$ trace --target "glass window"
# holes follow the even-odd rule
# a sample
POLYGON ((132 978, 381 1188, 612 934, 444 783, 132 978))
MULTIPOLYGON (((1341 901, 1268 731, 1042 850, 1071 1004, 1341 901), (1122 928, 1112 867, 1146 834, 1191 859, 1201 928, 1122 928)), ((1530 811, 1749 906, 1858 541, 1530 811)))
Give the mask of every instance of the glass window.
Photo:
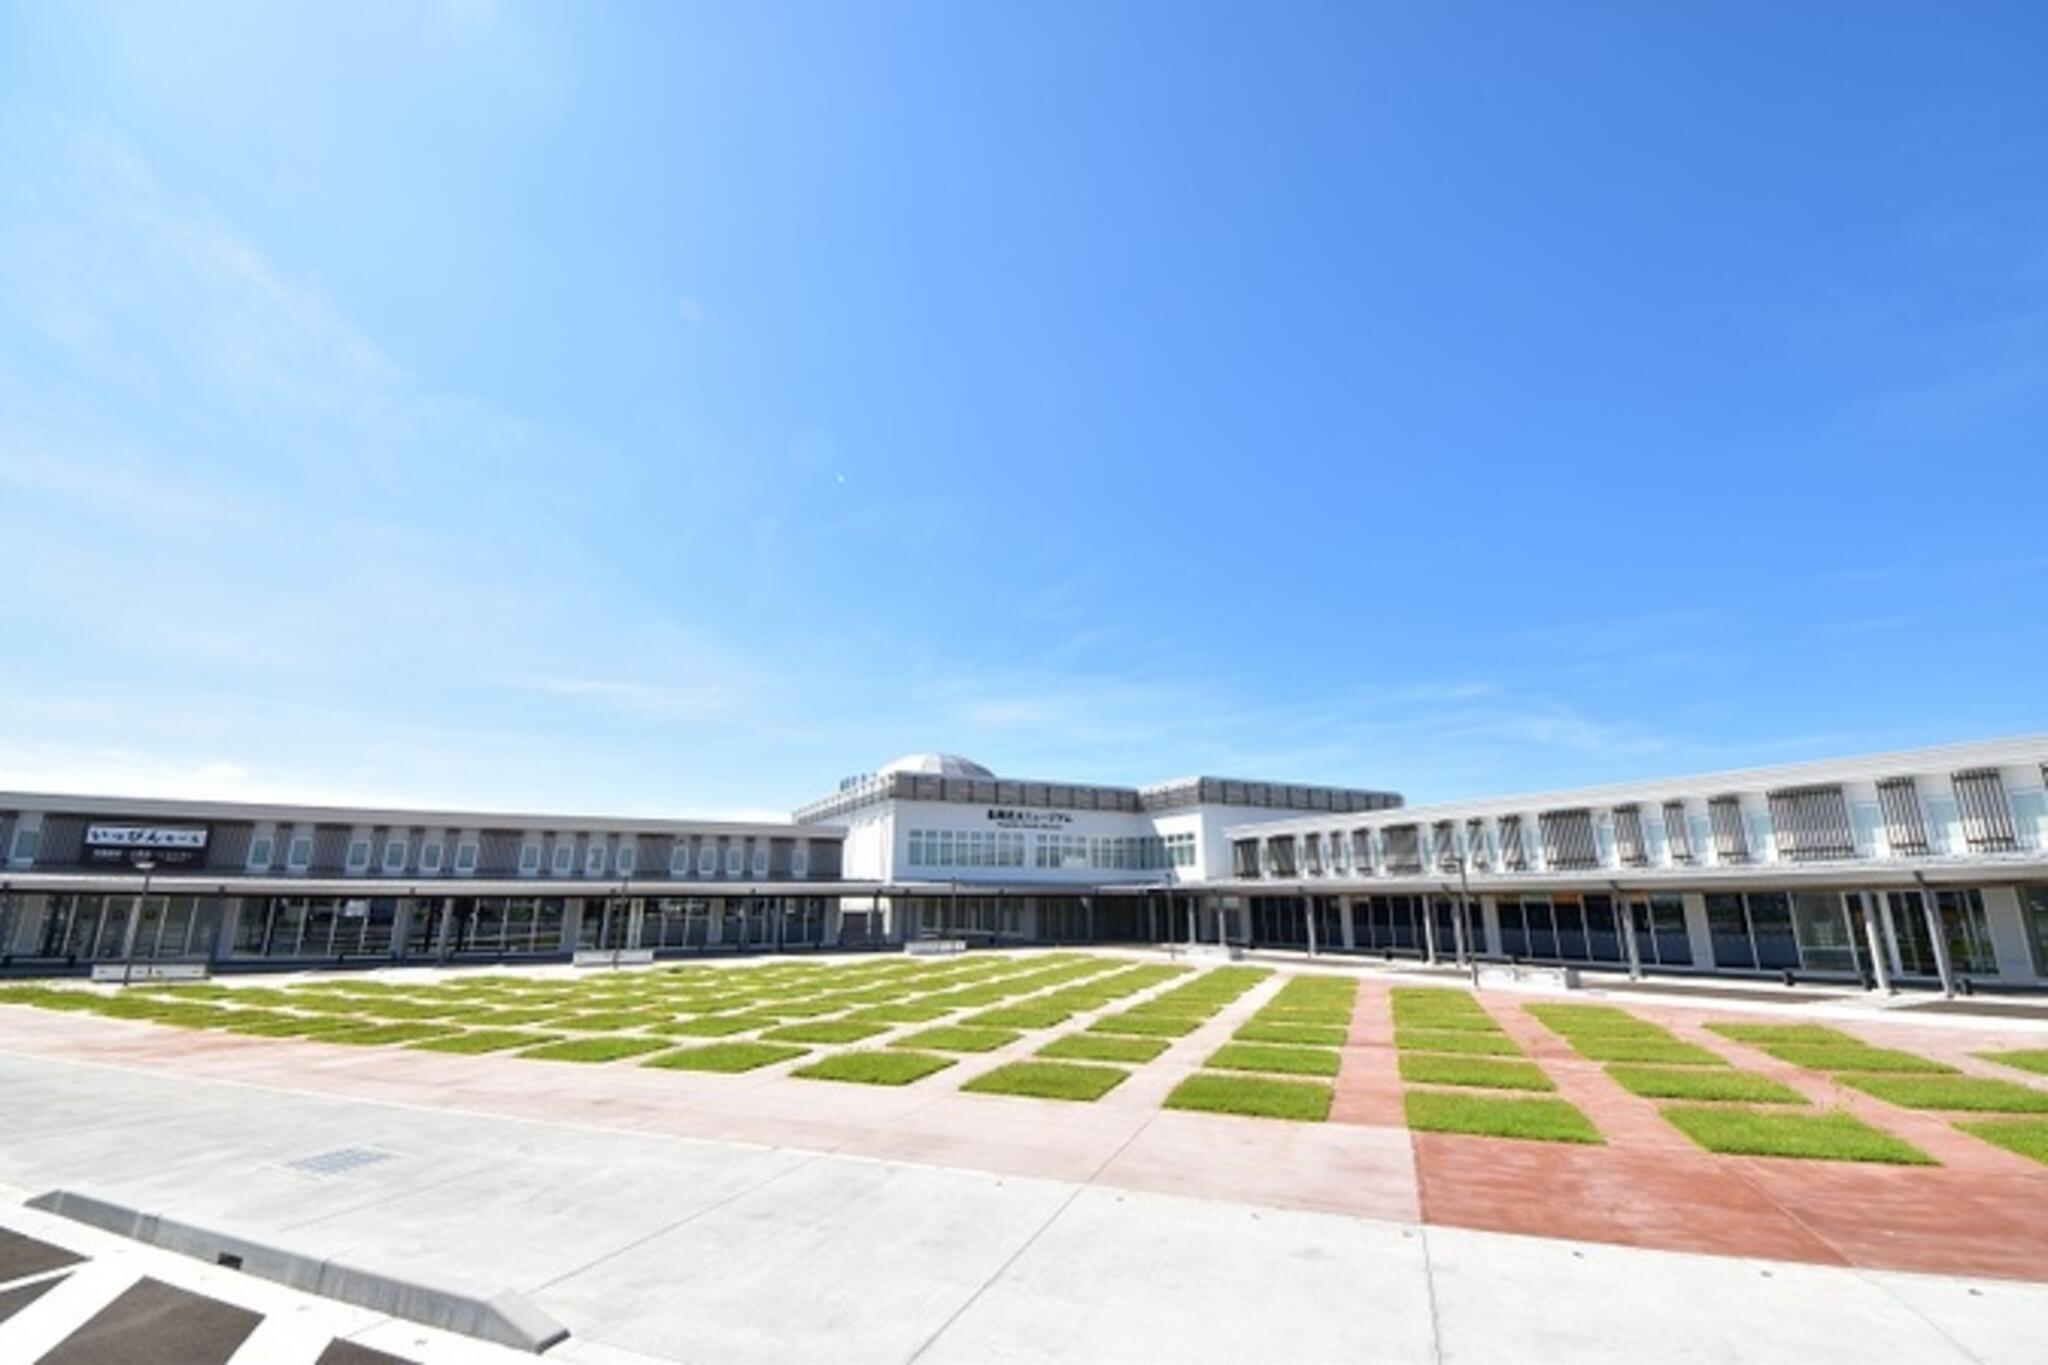
POLYGON ((291 841, 288 848, 288 868, 293 871, 305 871, 310 865, 313 849, 313 840, 307 836, 295 836, 291 841))
POLYGON ((634 872, 637 859, 637 851, 635 846, 631 844, 621 844, 616 857, 616 870, 623 875, 629 875, 634 872))
POLYGON ((441 870, 443 855, 443 844, 436 839, 423 844, 420 855, 419 866, 423 873, 437 873, 441 870))
POLYGON ((744 871, 743 851, 739 843, 735 841, 728 844, 725 857, 725 872, 728 877, 740 877, 744 871))
POLYGON ((1746 897, 1757 967, 1770 970, 1797 969, 1801 964, 1799 948, 1793 927, 1790 899, 1785 893, 1749 893, 1746 897))
POLYGON ((472 873, 476 870, 479 854, 479 845, 473 841, 465 840, 458 842, 455 859, 455 870, 459 873, 472 873))
POLYGON ((756 878, 766 877, 769 869, 769 855, 767 847, 763 844, 757 842, 752 851, 751 862, 751 875, 756 878))
POLYGON ((1955 970, 1982 975, 1996 975, 1998 969, 1980 891, 1976 888, 1937 891, 1937 907, 1955 970))
POLYGON ((1522 902, 1529 943, 1529 956, 1540 959, 1556 959, 1559 954, 1554 920, 1550 903, 1540 899, 1526 899, 1522 902))
POLYGON ((522 844, 519 860, 519 870, 523 873, 530 874, 538 871, 541 863, 541 849, 539 843, 534 841, 528 841, 522 844))
POLYGON ((708 838, 700 846, 698 864, 699 874, 703 876, 715 876, 718 869, 718 856, 716 846, 708 838))
POLYGON ((1704 898, 1713 950, 1715 967, 1753 969, 1757 965, 1740 894, 1711 892, 1704 898))
POLYGON ((1525 919, 1519 899, 1499 898, 1496 907, 1502 953, 1510 957, 1518 958, 1529 956, 1525 919))
POLYGON ((676 876, 687 876, 691 866, 687 839, 678 838, 672 848, 670 864, 670 874, 676 876))
POLYGON ((10 859, 17 863, 31 863, 39 856, 41 832, 39 827, 31 828, 24 827, 16 830, 12 844, 10 859))
POLYGON ((352 839, 348 845, 346 856, 346 869, 351 872, 360 872, 367 869, 370 861, 370 842, 366 839, 352 839))
POLYGON ((798 843, 792 851, 790 869, 791 875, 796 878, 803 878, 808 876, 808 848, 802 843, 798 843))
POLYGON ((400 839, 387 840, 384 851, 383 868, 386 872, 403 872, 406 861, 407 843, 400 839))
POLYGON ((246 865, 249 870, 256 871, 266 870, 270 866, 274 853, 274 841, 271 836, 261 835, 254 838, 251 843, 246 865))
POLYGON ((1560 897, 1554 902, 1553 911, 1557 941, 1557 952, 1560 957, 1571 960, 1586 960, 1589 956, 1585 919, 1581 904, 1572 899, 1560 897))
POLYGON ((2048 884, 2030 884, 2018 888, 2022 916, 2027 929, 2037 976, 2048 977, 2048 884))
POLYGON ((585 874, 590 875, 601 875, 606 869, 609 849, 601 839, 593 838, 586 847, 585 858, 585 874))
POLYGON ((1847 911, 1843 894, 1836 892, 1798 892, 1792 896, 1793 924, 1803 965, 1807 970, 1853 972, 1858 968, 1858 956, 1854 930, 1854 916, 1847 911))
POLYGON ((1585 915, 1589 957, 1596 961, 1616 962, 1625 960, 1626 954, 1620 935, 1614 903, 1611 897, 1603 895, 1589 895, 1585 901, 1585 915))
POLYGON ((552 859, 552 870, 557 875, 566 875, 572 871, 574 863, 574 843, 569 840, 558 840, 554 847, 552 859))

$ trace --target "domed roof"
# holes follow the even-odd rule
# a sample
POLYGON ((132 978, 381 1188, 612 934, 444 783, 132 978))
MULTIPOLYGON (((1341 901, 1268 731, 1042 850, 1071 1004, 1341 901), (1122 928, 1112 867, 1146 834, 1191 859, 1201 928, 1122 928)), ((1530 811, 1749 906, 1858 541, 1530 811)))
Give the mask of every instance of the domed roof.
POLYGON ((992 779, 996 776, 990 769, 969 759, 953 754, 927 752, 902 756, 886 764, 879 770, 879 774, 906 773, 951 777, 992 779))

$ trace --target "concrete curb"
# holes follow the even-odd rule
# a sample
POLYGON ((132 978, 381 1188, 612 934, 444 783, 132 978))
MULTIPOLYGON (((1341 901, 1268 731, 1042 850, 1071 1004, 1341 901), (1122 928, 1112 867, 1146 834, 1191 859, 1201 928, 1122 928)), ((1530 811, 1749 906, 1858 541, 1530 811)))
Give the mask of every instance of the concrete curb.
POLYGON ((143 1243, 235 1269, 306 1292, 395 1317, 538 1354, 568 1338, 568 1330, 517 1293, 508 1291, 485 1297, 464 1289, 401 1278, 328 1260, 229 1231, 201 1227, 80 1190, 59 1188, 27 1200, 27 1206, 143 1243))

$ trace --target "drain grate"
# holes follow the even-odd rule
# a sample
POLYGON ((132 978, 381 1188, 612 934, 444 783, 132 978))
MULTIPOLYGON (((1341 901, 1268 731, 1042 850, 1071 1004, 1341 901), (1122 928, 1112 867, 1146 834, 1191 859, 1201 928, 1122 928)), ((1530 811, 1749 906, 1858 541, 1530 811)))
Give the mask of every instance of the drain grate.
POLYGON ((322 1175, 338 1174, 393 1159, 394 1153, 371 1148, 351 1147, 337 1149, 309 1156, 286 1163, 287 1168, 322 1175))

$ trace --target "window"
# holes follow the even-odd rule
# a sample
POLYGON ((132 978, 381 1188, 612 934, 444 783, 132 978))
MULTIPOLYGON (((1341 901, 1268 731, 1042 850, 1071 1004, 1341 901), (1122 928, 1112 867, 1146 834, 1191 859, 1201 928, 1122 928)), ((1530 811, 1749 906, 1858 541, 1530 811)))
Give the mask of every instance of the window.
POLYGON ((1886 828, 1887 840, 1892 857, 1925 856, 1930 852, 1924 809, 1918 796, 1914 779, 1909 776, 1879 781, 1877 788, 1886 828))
POLYGON ((691 864, 689 845, 686 839, 678 837, 672 848, 669 869, 672 876, 686 876, 690 874, 691 864))
POLYGON ((1687 814, 1683 802, 1674 800, 1663 804, 1663 820, 1666 841, 1674 865, 1691 865, 1695 860, 1687 814))
POLYGON ((717 875, 718 869, 718 855, 716 845, 709 839, 705 839, 699 845, 698 869, 699 875, 708 877, 717 875))
POLYGON ((1614 808, 1613 823, 1618 857, 1623 866, 1634 867, 1647 866, 1649 861, 1639 807, 1632 804, 1614 808))
POLYGON ((1501 868, 1508 871, 1527 871, 1527 856, 1522 837, 1522 823, 1520 814, 1510 814, 1498 817, 1501 868))
POLYGON ((727 845, 725 857, 725 872, 728 877, 740 877, 744 871, 743 851, 738 841, 734 840, 727 845))
POLYGON ((313 841, 310 836, 296 835, 289 842, 287 856, 287 870, 294 872, 304 872, 309 868, 313 854, 313 841))
POLYGON ((479 855, 479 844, 473 840, 465 839, 457 842, 454 869, 457 873, 465 875, 474 873, 477 867, 479 855))
POLYGON ((1631 904, 1630 913, 1636 939, 1639 960, 1662 966, 1690 966, 1693 960, 1682 900, 1679 896, 1655 896, 1646 901, 1638 900, 1631 904))
MULTIPOLYGON (((1996 976, 1997 968, 1980 891, 1973 887, 1959 890, 1941 890, 1936 893, 1936 915, 1954 972, 1996 976)), ((1938 975, 1939 965, 1929 935, 1923 899, 1919 891, 1886 893, 1902 972, 1929 977, 1938 975)))
POLYGON ((1855 840, 1843 791, 1838 785, 1776 790, 1767 795, 1780 857, 1790 861, 1807 861, 1848 858, 1855 856, 1855 840))
POLYGON ((1729 893, 1709 893, 1704 899, 1713 950, 1714 965, 1722 968, 1754 969, 1756 962, 1741 895, 1729 893))
POLYGON ((40 849, 41 831, 39 827, 22 827, 15 831, 9 860, 18 864, 32 864, 38 856, 40 849))
POLYGON ((1709 813, 1717 861, 1726 864, 1746 863, 1751 859, 1739 798, 1731 795, 1712 798, 1709 803, 1709 813))
POLYGON ((254 872, 267 871, 274 857, 274 838, 269 835, 257 835, 252 840, 246 862, 247 870, 254 872))
POLYGON ((757 841, 752 851, 750 875, 755 878, 765 878, 769 871, 769 852, 765 843, 757 841))
MULTIPOLYGON (((792 850, 790 866, 791 875, 796 878, 804 878, 808 876, 808 846, 804 843, 799 841, 792 850)), ((1021 866, 1021 835, 1018 835, 1019 849, 1021 866)))
POLYGON ((2007 801, 1999 771, 1993 767, 1956 773, 1953 777, 1954 787, 1963 818, 1965 839, 1971 852, 2011 852, 2017 850, 2018 844, 2010 806, 2007 801))
POLYGON ((1793 926, 1803 967, 1809 970, 1853 972, 1859 968, 1860 959, 1855 932, 1856 915, 1849 909, 1844 893, 1831 892, 1796 892, 1792 897, 1793 926))
POLYGON ((359 873, 367 870, 370 860, 370 841, 366 839, 352 839, 348 844, 346 856, 346 870, 351 873, 359 873))
POLYGON ((1352 833, 1353 855, 1353 863, 1359 874, 1370 875, 1374 868, 1372 849, 1372 835, 1370 830, 1360 829, 1352 833))
POLYGON ((573 840, 565 839, 558 839, 553 849, 552 862, 553 875, 567 875, 573 871, 575 853, 573 840))
POLYGON ((1422 871, 1419 827, 1413 824, 1388 826, 1381 831, 1388 872, 1396 874, 1414 874, 1422 871))
POLYGON ((441 871, 443 857, 443 844, 439 839, 426 841, 422 846, 419 859, 419 869, 422 873, 437 874, 441 871))
POLYGON ((529 840, 522 843, 520 851, 518 867, 522 875, 536 875, 541 867, 542 851, 538 841, 529 840))
POLYGON ((1454 820, 1437 820, 1432 827, 1432 841, 1435 858, 1439 870, 1454 871, 1458 869, 1461 859, 1456 843, 1456 826, 1454 820))
POLYGON ((1267 847, 1272 874, 1277 877, 1291 877, 1297 875, 1296 852, 1294 836, 1277 836, 1267 839, 1267 847))
POLYGON ((1589 869, 1600 865, 1593 831, 1590 808, 1544 811, 1538 818, 1546 863, 1553 870, 1589 869))
POLYGON ((1233 841, 1233 873, 1237 878, 1257 878, 1260 874, 1258 844, 1257 839, 1239 839, 1233 841))
POLYGON ((605 871, 608 859, 608 847, 602 838, 592 837, 585 848, 584 873, 589 876, 602 875, 605 871))
POLYGON ((391 838, 385 843, 383 861, 383 871, 387 873, 402 873, 406 865, 407 843, 403 838, 391 838))
POLYGON ((628 843, 621 843, 616 856, 616 870, 621 876, 631 875, 636 869, 637 853, 635 845, 628 843))
POLYGON ((1471 818, 1466 821, 1465 839, 1468 864, 1472 870, 1483 871, 1489 867, 1489 857, 1483 819, 1471 818))
POLYGON ((2048 883, 2019 886, 2018 893, 2022 916, 2027 930, 2037 975, 2048 979, 2048 883))

